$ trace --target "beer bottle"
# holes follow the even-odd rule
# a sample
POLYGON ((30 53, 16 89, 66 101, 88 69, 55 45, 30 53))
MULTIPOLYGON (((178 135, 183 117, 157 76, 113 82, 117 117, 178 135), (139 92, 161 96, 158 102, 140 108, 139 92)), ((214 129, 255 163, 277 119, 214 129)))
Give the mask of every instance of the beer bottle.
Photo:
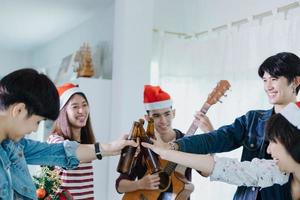
MULTIPOLYGON (((146 148, 142 146, 141 145, 141 150, 144 156, 144 157, 147 167, 151 174, 156 173, 160 171, 160 166, 159 162, 158 155, 155 153, 150 149, 146 148)), ((146 133, 144 128, 140 123, 140 131, 141 137, 140 135, 141 142, 143 142, 152 143, 152 142, 146 133)), ((147 130, 149 129, 149 123, 148 121, 147 130)), ((151 122, 150 125, 151 127, 151 122)))
MULTIPOLYGON (((137 147, 127 146, 122 149, 118 165, 117 170, 119 173, 130 174, 133 166, 134 164, 134 159, 137 147)), ((137 137, 139 133, 139 129, 140 123, 135 121, 133 124, 128 140, 137 140, 137 137)))
POLYGON ((154 121, 152 117, 150 117, 149 121, 148 121, 146 133, 149 138, 157 140, 156 139, 154 125, 154 121))

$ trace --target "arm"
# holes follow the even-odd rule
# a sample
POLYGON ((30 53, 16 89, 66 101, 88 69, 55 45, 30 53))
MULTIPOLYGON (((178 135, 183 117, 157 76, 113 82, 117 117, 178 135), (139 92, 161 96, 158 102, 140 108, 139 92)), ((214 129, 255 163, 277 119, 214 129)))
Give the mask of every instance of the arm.
POLYGON ((245 161, 241 162, 235 159, 229 158, 221 158, 215 157, 215 166, 210 178, 211 181, 219 181, 235 185, 241 186, 245 186, 268 187, 272 186, 274 184, 279 184, 281 185, 288 182, 289 176, 288 174, 281 172, 276 164, 276 161, 272 160, 259 159, 255 158, 251 161, 245 161))
POLYGON ((154 141, 154 145, 152 145, 148 143, 142 143, 143 146, 150 149, 159 155, 162 159, 170 161, 191 168, 201 171, 202 173, 209 174, 209 176, 212 172, 214 167, 214 159, 212 155, 208 155, 194 154, 177 151, 166 149, 156 146, 154 141))
MULTIPOLYGON (((96 159, 95 149, 94 144, 83 144, 81 145, 73 141, 69 141, 67 140, 62 143, 56 144, 50 144, 31 140, 25 139, 21 139, 20 143, 23 147, 24 155, 28 164, 42 165, 55 166, 59 166, 67 168, 72 168, 76 167, 79 163, 79 161, 84 162, 88 162, 96 159)), ((122 148, 128 145, 136 146, 138 144, 133 141, 123 139, 128 136, 124 136, 124 138, 113 141, 109 143, 100 143, 100 151, 103 156, 110 156, 119 154, 122 148)))
POLYGON ((180 151, 191 153, 203 154, 214 153, 225 152, 233 150, 241 146, 243 142, 245 136, 247 132, 247 121, 249 121, 248 116, 245 115, 236 119, 233 124, 225 126, 213 131, 206 134, 195 135, 187 137, 182 138, 176 141, 178 145, 180 151))
MULTIPOLYGON (((195 125, 201 129, 204 133, 206 133, 210 132, 214 130, 214 128, 210 120, 207 116, 207 115, 200 111, 197 111, 194 117, 195 117, 194 122, 193 120, 194 125, 195 125)), ((202 176, 207 177, 210 175, 204 172, 196 171, 202 176)))
POLYGON ((238 160, 230 158, 222 158, 214 157, 210 155, 203 155, 187 153, 170 150, 168 150, 145 143, 142 143, 143 146, 150 148, 164 159, 195 169, 210 175, 211 177, 211 181, 219 181, 235 185, 242 186, 249 186, 268 187, 274 184, 285 184, 290 176, 280 171, 274 160, 270 160, 258 159, 256 158, 251 161, 247 161, 239 162, 238 160))

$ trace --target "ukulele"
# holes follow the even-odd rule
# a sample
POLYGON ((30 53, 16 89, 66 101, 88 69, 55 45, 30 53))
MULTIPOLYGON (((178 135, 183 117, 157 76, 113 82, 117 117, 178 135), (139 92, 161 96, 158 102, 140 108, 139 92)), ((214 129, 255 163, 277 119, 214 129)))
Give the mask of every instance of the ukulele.
MULTIPOLYGON (((187 179, 184 175, 187 168, 172 162, 164 160, 160 160, 161 166, 165 166, 158 174, 160 178, 160 182, 159 189, 153 190, 140 190, 132 192, 128 192, 124 194, 122 200, 157 200, 161 193, 165 191, 169 188, 172 182, 172 200, 187 200, 194 189, 194 185, 189 181, 187 179)), ((218 102, 219 100, 231 86, 227 80, 221 80, 209 95, 206 101, 201 108, 199 112, 206 114, 210 107, 218 102)), ((192 123, 184 137, 190 136, 194 134, 197 130, 198 126, 192 123)))

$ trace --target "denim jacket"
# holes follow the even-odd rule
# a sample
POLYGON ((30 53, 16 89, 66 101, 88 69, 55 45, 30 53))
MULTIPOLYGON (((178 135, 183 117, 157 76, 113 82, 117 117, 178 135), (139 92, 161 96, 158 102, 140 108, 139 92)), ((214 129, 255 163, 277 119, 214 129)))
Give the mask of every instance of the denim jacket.
POLYGON ((80 163, 76 157, 76 150, 79 144, 75 142, 69 141, 59 144, 49 144, 23 138, 19 142, 14 142, 10 140, 5 140, 0 143, 0 199, 10 200, 13 199, 36 199, 36 189, 32 181, 32 178, 26 164, 39 165, 59 166, 67 168, 74 168, 80 163))
MULTIPOLYGON (((188 137, 185 137, 176 141, 178 144, 181 151, 200 154, 215 153, 227 152, 243 146, 241 161, 250 161, 254 158, 266 158, 266 146, 264 129, 266 121, 269 119, 273 112, 273 108, 269 110, 258 110, 250 111, 244 115, 236 119, 231 125, 223 126, 216 130, 206 134, 196 135, 188 137)), ((259 189, 262 200, 287 200, 288 192, 285 186, 274 185, 270 187, 261 189, 259 188, 242 186, 238 187, 233 200, 256 200, 259 189)))

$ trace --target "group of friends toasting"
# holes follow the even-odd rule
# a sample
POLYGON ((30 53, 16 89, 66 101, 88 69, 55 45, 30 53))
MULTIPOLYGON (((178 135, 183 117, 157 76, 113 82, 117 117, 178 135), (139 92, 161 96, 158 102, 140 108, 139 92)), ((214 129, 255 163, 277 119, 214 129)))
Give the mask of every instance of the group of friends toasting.
MULTIPOLYGON (((235 200, 286 200, 291 199, 300 200, 300 105, 297 101, 297 96, 300 86, 300 58, 291 52, 282 52, 268 58, 258 67, 258 74, 262 80, 264 90, 272 107, 268 110, 251 110, 234 120, 232 124, 226 125, 214 130, 209 118, 201 110, 196 113, 193 124, 201 129, 205 134, 190 135, 186 136, 182 131, 173 128, 172 123, 175 116, 175 110, 172 106, 172 100, 168 93, 157 86, 146 85, 144 89, 145 119, 153 118, 154 122, 156 140, 150 142, 139 142, 143 148, 149 148, 158 155, 160 160, 166 160, 170 163, 175 163, 188 167, 183 175, 187 180, 191 180, 191 168, 196 170, 205 177, 210 176, 210 181, 220 181, 239 186, 233 198, 235 200), (241 160, 223 157, 219 157, 213 153, 227 152, 238 148, 243 147, 241 160)), ((192 189, 184 185, 190 184, 181 176, 176 175, 176 169, 169 178, 170 184, 168 188, 163 190, 159 187, 163 178, 160 173, 151 174, 148 170, 143 153, 135 154, 136 159, 129 173, 121 173, 116 182, 116 190, 120 193, 125 193, 123 199, 188 199, 192 189)), ((167 169, 166 165, 161 165, 162 173, 167 169)))
MULTIPOLYGON (((48 77, 32 69, 23 69, 15 71, 3 77, 0 83, 0 199, 36 199, 35 188, 26 164, 54 166, 60 176, 61 182, 61 189, 68 189, 72 195, 74 199, 94 199, 94 182, 92 161, 103 157, 121 154, 120 159, 127 156, 131 153, 128 149, 135 149, 130 163, 126 163, 127 167, 118 166, 119 176, 116 181, 116 191, 123 194, 123 200, 166 200, 173 199, 180 200, 189 199, 194 187, 199 187, 191 182, 191 170, 194 169, 204 177, 210 176, 210 181, 220 181, 239 186, 233 198, 235 200, 300 200, 300 105, 297 101, 297 97, 300 87, 300 57, 287 51, 269 57, 259 66, 258 71, 265 92, 271 105, 270 110, 251 110, 245 114, 235 119, 233 123, 214 129, 209 119, 205 114, 210 106, 216 99, 211 94, 200 111, 196 112, 193 122, 188 131, 184 132, 174 128, 172 122, 175 116, 175 112, 171 96, 159 86, 144 85, 144 95, 145 115, 143 120, 138 120, 134 123, 132 131, 137 137, 126 136, 108 143, 96 142, 90 121, 90 106, 84 92, 80 90, 79 86, 69 83, 56 87, 48 77), (25 135, 37 130, 39 122, 46 119, 54 120, 53 130, 47 142, 42 142, 26 139, 25 135), (223 157, 218 157, 215 153, 227 152, 238 148, 243 147, 241 160, 223 157), (196 128, 200 129, 205 133, 194 135, 196 128), (148 123, 146 131, 142 126, 148 123)), ((225 81, 224 89, 217 88, 216 95, 222 95, 229 86, 225 81)))

